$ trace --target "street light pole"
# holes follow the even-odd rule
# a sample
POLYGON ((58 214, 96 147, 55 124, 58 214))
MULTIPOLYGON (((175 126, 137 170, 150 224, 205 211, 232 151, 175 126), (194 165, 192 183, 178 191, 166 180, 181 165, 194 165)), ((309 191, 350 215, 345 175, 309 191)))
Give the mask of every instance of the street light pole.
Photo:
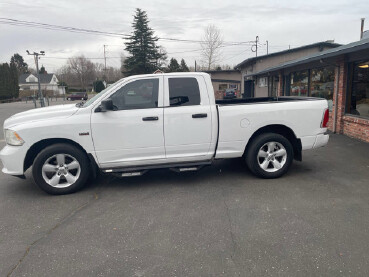
POLYGON ((45 107, 45 105, 43 95, 41 89, 40 81, 40 77, 38 63, 39 56, 45 55, 45 53, 44 51, 40 51, 40 53, 34 52, 31 54, 27 49, 26 51, 28 55, 33 55, 34 57, 35 62, 36 66, 38 82, 38 92, 40 100, 40 105, 41 107, 45 107))

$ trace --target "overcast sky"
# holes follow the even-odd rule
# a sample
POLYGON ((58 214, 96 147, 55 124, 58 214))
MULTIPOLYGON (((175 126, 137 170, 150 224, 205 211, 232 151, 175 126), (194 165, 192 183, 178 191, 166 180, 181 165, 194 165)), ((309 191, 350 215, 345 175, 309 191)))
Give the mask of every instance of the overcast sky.
MULTIPOLYGON (((204 29, 209 24, 214 24, 220 29, 225 41, 254 41, 257 34, 262 44, 258 54, 266 54, 265 41, 269 40, 269 53, 316 42, 330 40, 343 44, 358 40, 360 29, 360 18, 367 17, 366 29, 369 29, 369 0, 330 0, 288 1, 284 0, 274 1, 255 1, 244 0, 240 1, 172 0, 143 0, 139 1, 123 0, 56 1, 38 0, 26 1, 0 0, 0 17, 31 21, 111 32, 128 33, 132 32, 131 25, 135 8, 141 8, 147 12, 150 22, 150 27, 154 29, 156 36, 183 39, 200 40, 204 29)), ((111 37, 66 32, 0 24, 0 62, 7 62, 14 53, 20 53, 29 65, 35 67, 32 57, 26 55, 26 49, 33 51, 45 50, 46 54, 40 61, 50 73, 66 63, 66 58, 83 53, 86 57, 95 58, 93 62, 103 62, 103 44, 107 45, 107 65, 120 67, 119 57, 124 48, 122 39, 111 37)), ((159 41, 168 53, 168 57, 184 58, 189 66, 193 66, 195 60, 200 60, 200 51, 191 51, 200 49, 199 43, 186 43, 159 41)), ((249 45, 223 47, 222 64, 235 65, 247 58, 255 55, 250 49, 249 45)))

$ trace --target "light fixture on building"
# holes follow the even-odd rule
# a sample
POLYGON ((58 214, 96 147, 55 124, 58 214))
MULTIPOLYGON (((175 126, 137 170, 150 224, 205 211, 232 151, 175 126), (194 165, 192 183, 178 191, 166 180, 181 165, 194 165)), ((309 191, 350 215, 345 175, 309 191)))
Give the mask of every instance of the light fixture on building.
POLYGON ((358 67, 361 68, 369 68, 369 62, 365 62, 367 63, 359 64, 358 67))

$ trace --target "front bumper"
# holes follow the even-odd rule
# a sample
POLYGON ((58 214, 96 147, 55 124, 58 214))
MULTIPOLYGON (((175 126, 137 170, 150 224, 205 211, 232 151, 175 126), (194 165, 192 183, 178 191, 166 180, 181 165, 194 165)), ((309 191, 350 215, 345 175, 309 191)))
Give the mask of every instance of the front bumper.
POLYGON ((6 145, 0 152, 0 159, 3 165, 2 173, 19 176, 24 174, 24 162, 26 154, 28 149, 25 145, 19 146, 14 146, 6 145))

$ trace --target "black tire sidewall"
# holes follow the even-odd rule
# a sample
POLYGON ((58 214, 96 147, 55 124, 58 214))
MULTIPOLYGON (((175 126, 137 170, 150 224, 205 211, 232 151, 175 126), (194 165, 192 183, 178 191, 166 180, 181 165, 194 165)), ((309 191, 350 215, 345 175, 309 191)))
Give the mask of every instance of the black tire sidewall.
POLYGON ((252 140, 250 146, 247 151, 246 156, 246 162, 250 170, 256 175, 263 178, 277 178, 285 174, 288 170, 293 160, 293 147, 289 140, 283 136, 279 134, 271 133, 266 133, 261 135, 260 135, 252 140), (264 144, 271 141, 280 142, 285 148, 287 153, 287 157, 286 162, 281 169, 275 172, 268 172, 262 169, 259 165, 257 160, 257 156, 260 149, 264 144))
POLYGON ((47 147, 40 152, 36 157, 33 164, 32 170, 33 178, 35 182, 41 189, 50 194, 60 195, 61 194, 66 194, 75 192, 83 187, 88 179, 90 167, 88 158, 85 153, 78 148, 72 145, 68 144, 60 143, 62 144, 55 144, 47 147), (77 181, 72 185, 68 187, 64 188, 57 188, 53 187, 46 183, 42 176, 42 167, 47 159, 56 154, 60 154, 62 153, 70 155, 76 159, 79 163, 81 167, 81 172, 79 177, 77 181))

